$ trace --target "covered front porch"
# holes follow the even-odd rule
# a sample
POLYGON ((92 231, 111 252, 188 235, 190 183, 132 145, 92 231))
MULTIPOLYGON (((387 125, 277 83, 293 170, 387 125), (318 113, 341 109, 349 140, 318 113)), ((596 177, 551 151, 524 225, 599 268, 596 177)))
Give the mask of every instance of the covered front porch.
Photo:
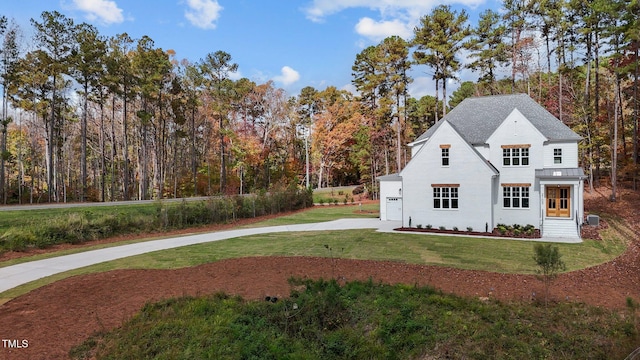
POLYGON ((539 183, 541 204, 540 225, 542 236, 546 238, 580 238, 580 229, 582 225, 584 216, 584 204, 583 195, 585 174, 581 168, 549 168, 549 169, 536 169, 536 180, 539 183))

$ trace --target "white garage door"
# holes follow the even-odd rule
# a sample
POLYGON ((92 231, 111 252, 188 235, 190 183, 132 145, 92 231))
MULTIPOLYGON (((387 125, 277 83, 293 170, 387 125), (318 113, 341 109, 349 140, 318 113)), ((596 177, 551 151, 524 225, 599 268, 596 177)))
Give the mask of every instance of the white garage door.
POLYGON ((402 198, 398 197, 388 197, 386 200, 386 220, 398 220, 396 221, 402 220, 402 198))

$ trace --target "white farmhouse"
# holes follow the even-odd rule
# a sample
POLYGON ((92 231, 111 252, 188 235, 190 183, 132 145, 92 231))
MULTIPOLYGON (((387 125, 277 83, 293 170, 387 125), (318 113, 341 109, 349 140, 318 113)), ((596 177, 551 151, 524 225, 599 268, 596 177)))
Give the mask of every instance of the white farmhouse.
POLYGON ((404 227, 427 226, 466 229, 470 227, 475 231, 491 231, 498 224, 532 225, 541 230, 543 237, 579 238, 579 229, 583 221, 583 202, 584 172, 578 165, 578 143, 582 138, 528 96, 523 94, 467 98, 440 121, 410 144, 412 159, 400 173, 380 177, 380 220, 401 220, 404 227))

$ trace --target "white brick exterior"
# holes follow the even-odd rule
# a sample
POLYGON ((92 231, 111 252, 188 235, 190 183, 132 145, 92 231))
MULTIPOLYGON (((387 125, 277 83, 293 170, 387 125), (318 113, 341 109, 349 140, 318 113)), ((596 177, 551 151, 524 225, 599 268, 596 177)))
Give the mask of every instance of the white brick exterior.
POLYGON ((443 122, 432 138, 423 145, 421 149, 401 173, 403 181, 403 226, 409 226, 409 217, 413 227, 420 225, 425 226, 430 225, 436 228, 443 226, 449 229, 456 227, 462 230, 471 227, 476 230, 484 231, 485 227, 493 228, 492 215, 492 189, 495 173, 482 157, 456 132, 450 124, 443 122), (458 186, 458 198, 459 204, 457 209, 434 209, 433 187, 447 185, 458 186), (441 145, 449 146, 449 166, 442 166, 441 145))
MULTIPOLYGON (((552 234, 552 228, 580 229, 583 215, 583 171, 578 166, 578 136, 540 106, 524 95, 516 95, 509 97, 475 98, 456 112, 442 120, 411 144, 413 158, 397 176, 381 178, 381 220, 387 219, 387 197, 401 197, 403 227, 425 226, 465 229, 471 227, 475 231, 491 230, 498 224, 533 225, 552 234), (444 208, 438 202, 434 203, 434 187, 456 189, 457 208, 444 208), (547 202, 546 190, 550 187, 569 190, 568 199, 547 202), (556 203, 566 204, 564 208, 552 208, 547 214, 547 207, 556 203), (445 152, 449 164, 442 164, 445 152), (511 106, 510 99, 518 104, 511 106), (471 133, 461 133, 461 128, 471 133)), ((579 237, 579 233, 575 231, 570 236, 579 237)))

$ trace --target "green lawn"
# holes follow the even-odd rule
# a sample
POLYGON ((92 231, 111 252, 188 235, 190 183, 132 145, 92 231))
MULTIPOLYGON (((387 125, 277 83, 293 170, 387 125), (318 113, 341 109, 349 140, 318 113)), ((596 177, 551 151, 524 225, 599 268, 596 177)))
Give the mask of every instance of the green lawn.
MULTIPOLYGON (((381 233, 374 230, 347 230, 345 231, 328 231, 264 234, 194 245, 116 260, 109 263, 95 266, 95 270, 137 268, 169 269, 193 266, 225 259, 252 256, 304 256, 335 257, 355 259, 387 260, 419 264, 436 265, 466 269, 492 271, 496 272, 533 274, 537 270, 533 257, 533 246, 535 242, 514 240, 456 237, 402 233, 381 233)), ((625 248, 620 238, 605 244, 591 240, 580 244, 557 244, 569 271, 581 269, 608 261, 622 252, 625 248)))
POLYGON ((379 218, 378 207, 380 206, 376 203, 361 204, 350 205, 319 205, 307 210, 302 211, 291 215, 282 216, 249 225, 251 227, 273 226, 295 224, 312 223, 330 221, 343 218, 379 218))
POLYGON ((352 191, 356 188, 355 184, 354 186, 349 186, 331 187, 319 189, 314 189, 313 194, 314 203, 318 204, 322 202, 326 204, 329 203, 333 203, 336 199, 339 204, 343 204, 346 198, 348 204, 352 203, 357 203, 362 198, 361 195, 353 195, 352 191))
MULTIPOLYGON (((408 233, 379 233, 373 230, 351 230, 341 231, 265 234, 189 246, 130 257, 79 269, 34 282, 0 294, 0 298, 12 298, 43 285, 69 276, 116 269, 149 268, 167 269, 193 266, 223 259, 252 256, 330 256, 354 259, 386 260, 508 273, 534 274, 536 268, 532 258, 534 242, 528 241, 445 236, 408 233), (325 246, 332 248, 331 253, 325 246)), ((579 244, 557 244, 569 271, 585 268, 612 260, 626 249, 628 230, 620 219, 607 219, 611 227, 603 233, 604 241, 587 240, 579 244)), ((248 226, 268 226, 326 221, 348 217, 376 217, 377 204, 362 205, 362 213, 359 206, 319 206, 309 210, 256 223, 248 226)), ((62 255, 62 253, 53 253, 0 263, 1 266, 47 257, 62 255)), ((63 254, 116 245, 109 244, 66 251, 63 254)))
POLYGON ((340 284, 336 281, 305 281, 291 282, 298 287, 289 297, 276 302, 248 301, 219 293, 207 296, 174 298, 145 305, 139 313, 115 329, 92 336, 70 352, 72 359, 102 358, 111 359, 401 359, 622 359, 637 347, 637 322, 632 318, 607 310, 576 303, 543 306, 533 303, 503 303, 443 294, 432 288, 407 285, 384 285, 371 281, 340 284))
MULTIPOLYGON (((330 221, 343 218, 360 218, 367 217, 374 218, 378 217, 378 205, 369 203, 361 206, 357 205, 331 205, 319 206, 289 215, 279 217, 247 225, 243 227, 261 227, 330 221)), ((144 238, 120 242, 73 248, 65 250, 14 259, 0 262, 0 268, 26 262, 98 249, 138 242, 151 241, 167 237, 161 233, 144 238)), ((68 209, 64 211, 54 208, 50 215, 46 212, 52 210, 37 210, 8 212, 11 218, 18 219, 24 222, 31 222, 40 216, 41 221, 45 218, 50 221, 83 211, 97 215, 101 214, 93 210, 104 210, 109 207, 98 207, 86 209, 68 209), (37 212, 37 215, 32 215, 32 212, 37 212)), ((133 205, 129 208, 124 209, 117 207, 117 211, 125 211, 133 214, 142 212, 157 211, 150 205, 133 205)), ((0 226, 8 222, 4 217, 0 217, 0 226)), ((194 233, 200 232, 199 228, 192 228, 194 233)), ((106 210, 103 214, 109 214, 106 210)))
POLYGON ((29 227, 40 223, 44 221, 51 222, 62 219, 66 219, 74 214, 83 214, 88 218, 100 217, 117 213, 130 216, 153 214, 158 211, 156 204, 136 204, 134 205, 100 206, 90 207, 54 208, 49 209, 27 210, 13 210, 0 212, 0 234, 6 231, 10 228, 29 227))

